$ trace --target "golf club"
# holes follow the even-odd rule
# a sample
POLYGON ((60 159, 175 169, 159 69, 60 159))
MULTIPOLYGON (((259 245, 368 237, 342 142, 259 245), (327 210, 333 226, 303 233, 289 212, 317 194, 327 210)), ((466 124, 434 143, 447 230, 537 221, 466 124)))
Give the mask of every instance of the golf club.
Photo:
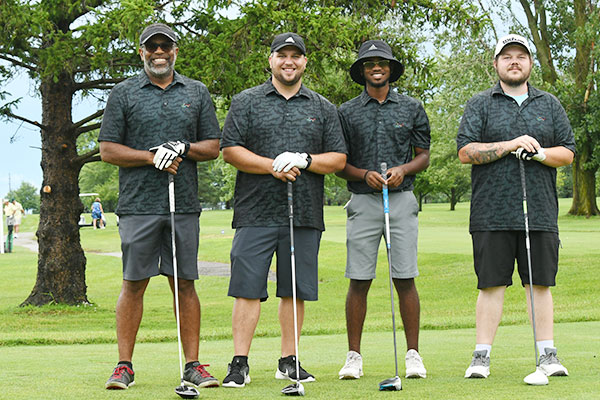
POLYGON ((295 261, 294 238, 293 206, 293 186, 291 181, 287 181, 288 206, 289 210, 290 232, 291 273, 292 285, 293 314, 294 312, 294 329, 296 372, 296 382, 283 388, 281 392, 286 395, 293 396, 304 396, 305 393, 304 388, 300 381, 299 372, 300 374, 299 362, 298 339, 297 327, 298 325, 297 317, 296 294, 296 276, 295 261))
MULTIPOLYGON (((385 236, 388 260, 391 306, 393 330, 394 352, 395 370, 396 376, 385 380, 379 383, 379 391, 397 391, 402 390, 401 380, 398 373, 397 347, 396 338, 395 308, 394 303, 394 295, 392 273, 391 247, 389 213, 389 197, 387 184, 383 184, 382 192, 383 194, 383 203, 385 222, 385 236)), ((383 179, 387 179, 387 163, 383 162, 381 164, 381 174, 383 179)))
POLYGON ((533 332, 536 363, 536 371, 528 375, 524 378, 524 382, 530 385, 548 385, 548 377, 539 369, 539 360, 537 346, 536 326, 535 317, 534 298, 532 278, 531 256, 529 232, 528 219, 527 202, 526 185, 524 163, 522 159, 519 159, 519 165, 521 184, 523 192, 523 204, 525 227, 525 233, 527 257, 530 292, 531 313, 533 332))
POLYGON ((175 299, 175 308, 178 342, 179 364, 181 383, 181 385, 175 388, 175 393, 185 399, 194 399, 198 397, 199 393, 197 389, 185 385, 183 377, 182 353, 179 310, 178 287, 178 272, 176 252, 175 227, 175 205, 174 182, 174 178, 172 174, 168 174, 168 190, 171 225, 172 252, 173 264, 174 295, 175 299))

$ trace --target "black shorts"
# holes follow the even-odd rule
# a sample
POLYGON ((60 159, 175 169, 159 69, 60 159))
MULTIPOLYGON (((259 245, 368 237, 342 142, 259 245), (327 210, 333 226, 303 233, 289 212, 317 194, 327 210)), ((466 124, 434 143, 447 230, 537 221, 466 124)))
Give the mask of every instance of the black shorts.
MULTIPOLYGON (((484 232, 472 232, 472 236, 475 272, 478 278, 478 289, 501 286, 512 286, 512 277, 514 269, 514 261, 517 260, 518 270, 522 285, 529 284, 529 278, 525 231, 486 231, 484 232)), ((546 286, 555 286, 555 280, 558 269, 558 258, 559 238, 557 233, 542 231, 530 231, 530 238, 532 279, 533 285, 546 286)))
MULTIPOLYGON (((268 299, 267 280, 273 254, 277 254, 277 297, 292 297, 291 272, 291 257, 289 227, 242 227, 237 229, 234 237, 230 256, 231 260, 231 274, 228 296, 264 300, 268 299)), ((321 236, 320 230, 310 228, 294 228, 296 281, 297 295, 298 299, 313 301, 318 299, 318 253, 321 236)))

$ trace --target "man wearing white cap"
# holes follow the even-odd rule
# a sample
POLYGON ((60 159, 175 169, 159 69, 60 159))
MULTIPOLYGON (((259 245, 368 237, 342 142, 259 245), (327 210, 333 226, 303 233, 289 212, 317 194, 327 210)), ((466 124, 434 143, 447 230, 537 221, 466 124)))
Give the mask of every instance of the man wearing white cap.
POLYGON ((517 262, 520 278, 530 305, 530 292, 522 188, 520 182, 519 162, 511 154, 524 161, 526 179, 532 278, 535 303, 536 343, 540 357, 540 369, 547 375, 568 375, 567 369, 559 362, 553 338, 553 303, 550 287, 555 285, 555 279, 558 269, 558 249, 560 244, 557 225, 558 207, 556 188, 556 168, 571 164, 575 151, 574 136, 566 113, 556 97, 533 87, 528 83, 533 64, 530 47, 524 37, 512 34, 499 39, 495 51, 493 64, 500 81, 492 88, 477 94, 468 101, 459 129, 457 139, 458 156, 462 163, 472 164, 472 194, 470 220, 470 232, 472 236, 475 271, 478 279, 479 294, 476 307, 476 345, 471 364, 466 371, 465 378, 486 378, 490 373, 490 351, 501 318, 505 289, 511 285, 515 258, 517 262))

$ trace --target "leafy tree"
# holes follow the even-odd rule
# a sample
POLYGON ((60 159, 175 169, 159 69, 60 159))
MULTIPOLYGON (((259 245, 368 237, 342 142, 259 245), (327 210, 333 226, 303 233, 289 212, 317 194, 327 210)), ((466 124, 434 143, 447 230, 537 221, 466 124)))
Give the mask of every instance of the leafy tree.
MULTIPOLYGON (((140 69, 141 63, 136 53, 137 37, 142 27, 150 22, 169 20, 180 33, 178 71, 206 83, 211 93, 224 104, 237 92, 266 80, 268 48, 274 34, 288 30, 296 31, 306 37, 309 50, 310 67, 305 82, 337 104, 357 94, 362 89, 351 83, 347 71, 354 58, 354 52, 363 40, 385 35, 385 22, 411 26, 429 23, 434 27, 444 24, 450 28, 472 23, 473 7, 456 0, 364 1, 313 0, 304 2, 267 0, 235 1, 228 0, 155 2, 150 0, 131 0, 124 2, 96 0, 43 0, 35 1, 5 0, 0 3, 0 58, 9 64, 0 66, 0 77, 4 83, 16 70, 24 70, 35 83, 42 102, 42 122, 33 121, 16 114, 17 101, 0 105, 0 116, 24 121, 39 128, 42 140, 42 161, 43 177, 38 231, 39 251, 37 281, 25 304, 39 305, 52 302, 74 304, 86 303, 85 258, 79 242, 78 219, 83 207, 79 197, 78 175, 85 163, 98 160, 98 148, 87 148, 78 152, 77 137, 98 129, 101 110, 79 121, 72 121, 72 105, 77 96, 100 95, 140 69), (225 7, 238 7, 240 16, 231 19, 220 15, 225 7)), ((392 42, 409 69, 423 76, 419 60, 403 52, 410 39, 406 37, 392 42)), ((225 170, 216 162, 217 169, 225 170)))
POLYGON ((20 187, 17 189, 9 192, 6 197, 9 199, 15 198, 22 205, 25 210, 32 210, 33 213, 38 213, 40 206, 40 197, 37 188, 31 184, 27 182, 22 182, 20 187))

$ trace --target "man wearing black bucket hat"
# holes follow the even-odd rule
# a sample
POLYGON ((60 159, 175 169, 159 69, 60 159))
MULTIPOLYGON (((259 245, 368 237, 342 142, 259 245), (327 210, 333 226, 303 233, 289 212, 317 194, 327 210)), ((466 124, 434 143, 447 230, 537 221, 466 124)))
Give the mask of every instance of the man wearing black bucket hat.
POLYGON ((199 387, 217 387, 219 383, 198 360, 200 320, 200 305, 194 282, 198 279, 197 258, 199 239, 199 217, 201 210, 198 194, 197 162, 218 158, 220 130, 210 95, 204 84, 181 75, 174 70, 178 50, 176 33, 167 25, 157 22, 146 27, 141 34, 138 51, 145 70, 113 87, 107 102, 99 135, 101 157, 104 161, 119 166, 119 198, 117 210, 123 255, 123 274, 122 287, 116 307, 116 319, 119 362, 105 385, 106 389, 126 389, 135 383, 132 360, 136 338, 142 317, 144 295, 151 276, 166 275, 172 291, 178 293, 181 319, 181 340, 186 362, 183 377, 186 383, 199 387), (169 174, 174 175, 177 230, 175 237, 177 262, 173 262, 168 184, 169 174), (177 292, 174 285, 174 266, 178 266, 177 292))
POLYGON ((281 332, 281 354, 275 376, 279 379, 299 380, 303 382, 315 381, 314 377, 299 366, 297 375, 296 366, 290 239, 287 182, 293 182, 293 215, 295 247, 302 250, 296 253, 298 328, 300 334, 304 313, 304 302, 318 300, 318 255, 321 233, 324 229, 323 214, 324 175, 341 170, 345 166, 346 150, 336 107, 323 97, 302 85, 302 78, 307 62, 304 40, 296 33, 283 33, 275 37, 272 43, 269 64, 272 76, 263 84, 247 89, 233 97, 224 126, 222 143, 223 159, 238 169, 235 187, 233 226, 236 230, 231 249, 231 275, 228 295, 235 298, 232 315, 234 355, 223 383, 224 387, 242 388, 250 382, 248 359, 251 343, 260 314, 261 302, 267 300, 267 278, 273 254, 277 252, 277 287, 276 296, 280 298, 279 317, 281 332))
POLYGON ((367 308, 367 295, 375 274, 378 249, 384 230, 384 213, 382 201, 382 186, 387 183, 389 190, 392 272, 393 282, 400 301, 400 309, 407 343, 406 366, 406 378, 426 378, 426 370, 418 351, 420 309, 419 296, 413 279, 418 275, 417 258, 418 204, 412 192, 416 173, 425 170, 429 164, 430 130, 427 116, 420 102, 391 88, 390 83, 394 82, 403 74, 404 66, 393 56, 390 46, 380 40, 368 40, 360 46, 357 60, 350 67, 350 76, 357 83, 365 86, 365 90, 357 97, 341 105, 339 111, 348 151, 347 165, 338 175, 347 180, 347 186, 352 195, 347 207, 347 252, 346 277, 350 279, 346 302, 346 315, 349 350, 346 363, 339 373, 339 379, 357 379, 363 375, 360 348, 362 330, 367 308), (383 178, 379 167, 383 161, 389 166, 383 178))

